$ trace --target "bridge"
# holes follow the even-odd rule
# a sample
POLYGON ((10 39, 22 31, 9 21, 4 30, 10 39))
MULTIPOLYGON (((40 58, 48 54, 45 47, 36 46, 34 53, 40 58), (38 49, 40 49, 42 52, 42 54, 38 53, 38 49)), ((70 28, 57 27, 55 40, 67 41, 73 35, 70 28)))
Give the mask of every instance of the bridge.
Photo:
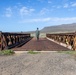
POLYGON ((76 50, 76 33, 62 33, 50 34, 46 34, 46 37, 41 38, 38 40, 35 39, 37 38, 31 37, 31 34, 29 33, 13 33, 9 32, 11 33, 7 32, 0 32, 0 50, 11 49, 17 51, 26 51, 30 50, 45 51, 61 51, 61 50, 63 51, 66 50, 64 51, 69 50, 73 49, 71 50, 76 50), (65 47, 60 45, 60 43, 62 43, 66 45, 65 47), (70 49, 68 48, 66 47, 70 46, 71 48, 70 49), (46 39, 48 38, 52 40, 50 40, 46 39))

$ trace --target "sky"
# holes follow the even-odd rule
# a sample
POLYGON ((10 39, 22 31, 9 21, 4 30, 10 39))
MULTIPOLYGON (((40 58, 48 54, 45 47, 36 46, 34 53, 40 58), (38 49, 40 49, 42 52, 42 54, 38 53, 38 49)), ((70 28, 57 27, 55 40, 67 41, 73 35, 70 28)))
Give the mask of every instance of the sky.
POLYGON ((51 26, 65 24, 76 23, 76 0, 0 0, 0 31, 5 32, 19 32, 24 31, 22 32, 28 31, 32 31, 36 30, 37 26, 40 30, 43 28, 47 26, 51 26))

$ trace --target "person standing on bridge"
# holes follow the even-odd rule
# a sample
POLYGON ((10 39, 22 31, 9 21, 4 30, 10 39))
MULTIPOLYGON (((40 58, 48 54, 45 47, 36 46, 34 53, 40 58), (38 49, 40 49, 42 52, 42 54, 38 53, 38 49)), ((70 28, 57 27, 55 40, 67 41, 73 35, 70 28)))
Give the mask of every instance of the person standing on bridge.
POLYGON ((38 41, 39 39, 40 32, 38 27, 36 31, 36 37, 38 41))

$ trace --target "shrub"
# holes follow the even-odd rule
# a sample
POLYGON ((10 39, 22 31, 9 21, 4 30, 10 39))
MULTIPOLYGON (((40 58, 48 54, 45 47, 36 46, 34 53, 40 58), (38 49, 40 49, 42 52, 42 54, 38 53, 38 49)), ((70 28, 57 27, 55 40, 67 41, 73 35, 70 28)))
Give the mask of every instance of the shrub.
POLYGON ((37 54, 41 52, 38 52, 30 50, 30 51, 27 52, 30 54, 37 54))
POLYGON ((13 50, 2 50, 4 51, 0 51, 0 55, 11 55, 15 53, 13 50))
POLYGON ((62 53, 74 55, 76 56, 76 51, 58 51, 58 53, 62 53))

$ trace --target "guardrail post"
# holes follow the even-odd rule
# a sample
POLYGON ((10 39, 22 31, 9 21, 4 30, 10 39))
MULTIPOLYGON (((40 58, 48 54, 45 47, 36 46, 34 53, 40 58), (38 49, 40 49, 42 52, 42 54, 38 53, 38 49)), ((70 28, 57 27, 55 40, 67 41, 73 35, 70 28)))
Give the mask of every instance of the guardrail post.
POLYGON ((76 49, 76 36, 74 36, 73 48, 75 51, 76 49))
POLYGON ((0 52, 2 49, 2 32, 0 30, 0 52))
POLYGON ((6 48, 7 46, 6 45, 6 41, 4 36, 0 30, 0 50, 2 50, 6 48))

